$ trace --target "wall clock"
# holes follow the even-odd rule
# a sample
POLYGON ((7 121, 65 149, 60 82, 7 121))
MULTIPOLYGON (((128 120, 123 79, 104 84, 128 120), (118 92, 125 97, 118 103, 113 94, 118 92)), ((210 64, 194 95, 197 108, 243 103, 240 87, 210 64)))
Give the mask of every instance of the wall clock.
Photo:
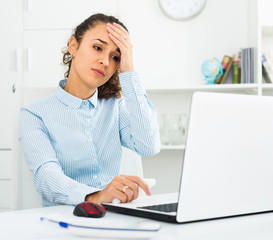
POLYGON ((161 9, 165 15, 166 15, 170 18, 176 20, 187 20, 192 18, 196 16, 201 12, 205 5, 206 1, 207 0, 158 0, 161 9))

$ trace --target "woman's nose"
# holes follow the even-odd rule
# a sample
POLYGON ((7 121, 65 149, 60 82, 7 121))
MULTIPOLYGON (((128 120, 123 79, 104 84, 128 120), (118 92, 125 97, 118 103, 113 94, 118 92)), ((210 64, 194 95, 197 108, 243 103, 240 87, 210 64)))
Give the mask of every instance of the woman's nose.
POLYGON ((100 64, 104 65, 104 67, 107 67, 109 65, 109 61, 108 57, 105 56, 100 59, 100 64))

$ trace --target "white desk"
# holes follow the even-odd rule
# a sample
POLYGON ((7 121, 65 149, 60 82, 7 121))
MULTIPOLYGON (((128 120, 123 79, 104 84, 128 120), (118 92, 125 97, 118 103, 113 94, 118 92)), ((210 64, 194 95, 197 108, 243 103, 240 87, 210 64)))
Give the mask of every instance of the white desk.
MULTIPOLYGON (((162 227, 156 239, 205 240, 205 239, 212 240, 254 240, 273 240, 273 213, 268 214, 262 214, 244 217, 233 218, 218 220, 187 224, 176 224, 159 222, 162 227)), ((85 239, 85 238, 74 236, 66 229, 60 227, 56 224, 44 222, 40 222, 40 217, 47 214, 55 213, 62 214, 73 217, 73 207, 69 206, 62 206, 58 207, 40 208, 34 209, 0 213, 0 239, 7 240, 13 239, 36 240, 45 239, 56 240, 85 239)), ((109 212, 105 215, 104 219, 111 220, 121 220, 128 221, 145 220, 144 218, 140 218, 117 214, 109 212)))

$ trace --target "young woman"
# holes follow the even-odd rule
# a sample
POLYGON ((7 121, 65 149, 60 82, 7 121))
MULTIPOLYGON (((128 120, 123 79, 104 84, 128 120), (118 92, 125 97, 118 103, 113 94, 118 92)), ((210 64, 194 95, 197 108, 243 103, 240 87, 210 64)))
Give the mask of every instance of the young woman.
POLYGON ((34 183, 37 190, 42 196, 43 206, 52 206, 62 204, 75 205, 83 201, 89 201, 97 203, 110 202, 115 198, 123 202, 128 202, 137 198, 139 186, 143 189, 147 195, 151 195, 148 187, 140 178, 135 176, 119 175, 120 171, 122 146, 129 148, 143 156, 149 156, 158 153, 160 149, 159 133, 155 108, 149 100, 142 86, 139 74, 133 69, 132 46, 126 27, 116 18, 102 14, 95 14, 88 18, 77 27, 69 40, 67 49, 64 53, 63 62, 68 66, 68 70, 65 74, 65 79, 61 80, 55 94, 47 98, 20 109, 20 137, 27 163, 34 176, 34 183))

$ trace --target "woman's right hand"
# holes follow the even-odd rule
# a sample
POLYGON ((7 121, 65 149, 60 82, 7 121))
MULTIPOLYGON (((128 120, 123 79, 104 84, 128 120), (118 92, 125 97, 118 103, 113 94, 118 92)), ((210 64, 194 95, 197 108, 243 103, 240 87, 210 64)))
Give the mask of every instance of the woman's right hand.
POLYGON ((122 203, 134 201, 138 196, 139 192, 139 188, 140 186, 149 197, 151 194, 148 186, 140 177, 124 175, 119 175, 121 176, 116 176, 107 187, 102 190, 98 192, 96 192, 87 196, 86 201, 88 201, 93 202, 98 204, 105 203, 111 203, 113 199, 119 199, 122 203))

